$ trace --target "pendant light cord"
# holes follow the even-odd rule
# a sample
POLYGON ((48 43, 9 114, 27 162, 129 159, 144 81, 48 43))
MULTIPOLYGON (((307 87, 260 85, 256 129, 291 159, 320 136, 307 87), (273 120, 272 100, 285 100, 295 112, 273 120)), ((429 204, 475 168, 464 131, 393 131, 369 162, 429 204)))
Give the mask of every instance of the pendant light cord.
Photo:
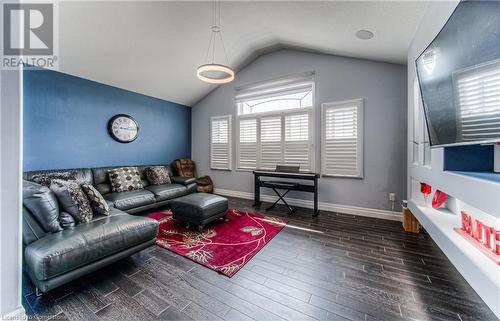
POLYGON ((221 21, 221 6, 219 0, 212 0, 212 25, 210 29, 210 33, 209 44, 205 58, 206 62, 211 52, 211 62, 213 65, 215 61, 215 57, 216 51, 215 53, 217 38, 217 33, 220 40, 221 46, 223 50, 225 60, 227 64, 229 64, 229 60, 223 40, 222 36, 221 21))

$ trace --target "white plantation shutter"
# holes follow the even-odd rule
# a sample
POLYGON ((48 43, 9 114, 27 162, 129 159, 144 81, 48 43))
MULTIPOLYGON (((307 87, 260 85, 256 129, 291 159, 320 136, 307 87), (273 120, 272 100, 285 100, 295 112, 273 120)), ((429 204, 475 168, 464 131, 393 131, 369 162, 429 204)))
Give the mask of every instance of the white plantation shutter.
POLYGON ((240 119, 239 124, 239 132, 238 155, 238 168, 247 169, 255 169, 257 165, 257 118, 252 118, 250 119, 240 119))
POLYGON ((322 105, 322 175, 363 177, 363 101, 360 99, 342 102, 326 103, 322 105))
POLYGON ((285 131, 284 154, 284 163, 290 165, 299 164, 301 170, 311 170, 311 157, 310 126, 311 114, 307 112, 305 113, 300 113, 288 115, 285 115, 285 131))
POLYGON ((210 128, 210 138, 211 142, 210 147, 210 165, 211 169, 218 169, 231 170, 231 141, 230 137, 231 129, 231 115, 215 117, 211 117, 210 128))
POLYGON ((260 158, 259 169, 275 169, 277 164, 282 164, 282 135, 281 131, 282 127, 281 122, 282 117, 279 114, 278 116, 262 117, 260 120, 260 158))
POLYGON ((486 140, 498 139, 500 136, 500 61, 458 72, 453 75, 454 79, 457 100, 460 109, 461 129, 461 133, 463 141, 486 140))

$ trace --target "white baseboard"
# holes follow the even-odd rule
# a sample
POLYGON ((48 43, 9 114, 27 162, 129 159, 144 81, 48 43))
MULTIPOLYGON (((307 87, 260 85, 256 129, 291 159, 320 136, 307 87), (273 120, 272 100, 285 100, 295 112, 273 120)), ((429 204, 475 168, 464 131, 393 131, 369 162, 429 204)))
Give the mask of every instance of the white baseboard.
POLYGON ((24 308, 21 306, 19 307, 13 311, 5 315, 0 315, 0 320, 27 320, 27 317, 24 308))
MULTIPOLYGON (((334 204, 334 203, 319 202, 318 206, 320 210, 343 213, 347 214, 377 218, 398 221, 402 221, 402 217, 401 213, 387 210, 366 208, 347 205, 334 204)), ((226 196, 248 199, 254 199, 253 193, 221 189, 215 188, 214 193, 226 196)), ((313 201, 293 198, 286 198, 287 201, 290 205, 308 208, 313 208, 313 201)), ((261 194, 261 200, 267 202, 273 202, 277 200, 276 196, 261 194)))

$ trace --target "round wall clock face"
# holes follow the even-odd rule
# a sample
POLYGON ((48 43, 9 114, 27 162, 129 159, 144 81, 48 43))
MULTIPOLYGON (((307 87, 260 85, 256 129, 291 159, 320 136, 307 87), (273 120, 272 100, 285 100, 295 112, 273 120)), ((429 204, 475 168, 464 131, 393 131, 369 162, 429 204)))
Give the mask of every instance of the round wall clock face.
POLYGON ((124 143, 128 143, 133 141, 137 138, 138 134, 139 128, 138 124, 134 118, 128 115, 124 114, 118 114, 111 118, 108 124, 108 131, 112 138, 119 142, 124 143))

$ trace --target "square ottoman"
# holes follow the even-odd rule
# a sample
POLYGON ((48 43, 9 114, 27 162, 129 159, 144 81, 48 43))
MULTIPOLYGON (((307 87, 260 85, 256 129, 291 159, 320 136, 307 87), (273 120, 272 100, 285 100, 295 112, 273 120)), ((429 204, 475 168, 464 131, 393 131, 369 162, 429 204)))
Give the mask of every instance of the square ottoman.
POLYGON ((217 195, 205 193, 194 193, 176 199, 172 201, 171 206, 173 214, 173 219, 176 220, 191 223, 197 225, 199 230, 202 230, 204 226, 216 220, 224 217, 227 215, 228 207, 228 200, 225 198, 217 195))

